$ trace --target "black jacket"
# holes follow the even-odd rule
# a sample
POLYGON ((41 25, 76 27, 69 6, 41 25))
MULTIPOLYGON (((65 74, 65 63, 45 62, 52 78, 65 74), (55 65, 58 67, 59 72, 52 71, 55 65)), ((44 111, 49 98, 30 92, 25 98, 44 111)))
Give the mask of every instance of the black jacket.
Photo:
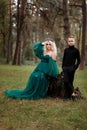
POLYGON ((72 67, 73 65, 74 69, 77 69, 80 63, 80 54, 78 49, 73 46, 70 46, 64 50, 64 54, 62 64, 62 68, 67 67, 72 67))

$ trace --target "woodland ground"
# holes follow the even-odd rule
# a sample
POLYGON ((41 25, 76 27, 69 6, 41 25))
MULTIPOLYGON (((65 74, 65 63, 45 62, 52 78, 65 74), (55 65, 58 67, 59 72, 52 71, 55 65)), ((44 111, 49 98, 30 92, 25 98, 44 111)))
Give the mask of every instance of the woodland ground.
POLYGON ((9 98, 4 95, 3 91, 7 89, 21 89, 25 88, 27 81, 30 75, 34 68, 34 65, 33 67, 29 66, 18 66, 4 65, 0 65, 0 130, 87 130, 87 69, 83 70, 84 71, 78 70, 77 69, 75 76, 74 85, 75 87, 79 87, 85 99, 81 99, 76 101, 77 102, 69 101, 63 101, 62 99, 54 98, 48 98, 37 100, 25 100, 13 99, 9 98))

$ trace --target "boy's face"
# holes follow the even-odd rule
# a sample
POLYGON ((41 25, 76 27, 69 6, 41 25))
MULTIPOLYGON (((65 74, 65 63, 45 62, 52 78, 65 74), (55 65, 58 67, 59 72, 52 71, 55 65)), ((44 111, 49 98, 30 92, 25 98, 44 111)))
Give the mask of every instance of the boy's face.
POLYGON ((68 45, 71 46, 75 45, 75 39, 73 38, 68 38, 68 45))

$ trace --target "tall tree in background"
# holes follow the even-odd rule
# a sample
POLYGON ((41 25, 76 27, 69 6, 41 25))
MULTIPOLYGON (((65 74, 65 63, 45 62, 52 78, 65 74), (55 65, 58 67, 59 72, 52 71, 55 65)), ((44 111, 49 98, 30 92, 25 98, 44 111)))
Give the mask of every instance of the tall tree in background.
POLYGON ((4 1, 0 0, 0 35, 2 39, 2 44, 1 42, 2 48, 1 46, 2 52, 2 57, 5 58, 6 58, 6 46, 7 40, 8 26, 8 20, 7 16, 8 10, 7 1, 3 0, 4 1))
POLYGON ((82 0, 82 12, 83 20, 82 27, 83 25, 82 30, 82 40, 81 53, 81 60, 80 69, 84 69, 85 65, 85 54, 86 40, 86 23, 87 25, 86 20, 86 0, 82 0))
POLYGON ((11 54, 12 48, 12 0, 10 0, 9 3, 9 25, 8 34, 8 38, 7 51, 7 58, 6 63, 9 63, 11 56, 12 58, 12 52, 11 54))
POLYGON ((13 61, 13 65, 20 65, 21 64, 21 60, 22 48, 23 36, 22 34, 23 30, 22 32, 23 28, 25 16, 25 12, 27 3, 27 0, 18 0, 17 3, 17 36, 16 47, 13 61))
POLYGON ((70 29, 69 16, 69 11, 68 0, 63 0, 63 12, 64 26, 64 37, 65 41, 70 34, 70 29))

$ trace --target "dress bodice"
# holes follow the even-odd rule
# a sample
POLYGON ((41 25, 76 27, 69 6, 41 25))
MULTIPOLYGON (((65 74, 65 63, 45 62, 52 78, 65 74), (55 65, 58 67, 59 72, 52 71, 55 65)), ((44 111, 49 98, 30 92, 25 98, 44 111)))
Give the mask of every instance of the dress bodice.
POLYGON ((44 55, 43 53, 44 47, 41 42, 37 42, 39 43, 35 43, 33 46, 34 52, 37 57, 41 59, 41 60, 34 71, 39 71, 43 72, 48 75, 51 76, 56 77, 59 73, 57 62, 53 60, 51 56, 47 55, 44 55))

